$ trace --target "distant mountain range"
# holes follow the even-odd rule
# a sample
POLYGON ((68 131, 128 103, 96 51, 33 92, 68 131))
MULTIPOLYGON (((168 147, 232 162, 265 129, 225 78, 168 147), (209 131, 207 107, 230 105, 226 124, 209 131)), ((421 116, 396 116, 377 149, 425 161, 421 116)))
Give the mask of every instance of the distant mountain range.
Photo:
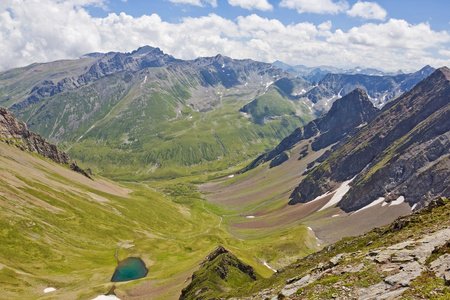
POLYGON ((324 65, 315 67, 307 67, 303 65, 297 65, 293 66, 280 61, 276 61, 272 63, 275 67, 276 66, 297 77, 302 77, 312 82, 317 82, 321 80, 326 74, 346 74, 353 75, 357 74, 373 76, 392 76, 404 74, 404 72, 400 70, 396 72, 386 72, 371 68, 366 68, 356 67, 352 69, 346 69, 329 66, 324 65))
POLYGON ((358 74, 327 74, 316 84, 309 79, 294 76, 273 65, 249 60, 237 60, 219 55, 187 61, 174 58, 157 48, 146 46, 129 53, 90 53, 77 60, 65 60, 42 64, 36 64, 0 73, 0 105, 8 108, 34 131, 67 150, 72 157, 101 173, 113 177, 130 178, 130 174, 140 177, 169 177, 199 173, 209 170, 219 170, 242 162, 270 149, 295 129, 330 109, 333 101, 358 87, 366 90, 369 97, 379 107, 409 88, 429 74, 433 69, 428 67, 416 73, 393 76, 373 76, 358 74))

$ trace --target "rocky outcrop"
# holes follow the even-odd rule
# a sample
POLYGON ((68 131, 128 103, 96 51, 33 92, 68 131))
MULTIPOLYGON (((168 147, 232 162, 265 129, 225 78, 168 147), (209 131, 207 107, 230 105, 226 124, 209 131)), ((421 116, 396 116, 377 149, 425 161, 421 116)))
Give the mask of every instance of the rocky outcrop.
POLYGON ((11 112, 4 108, 0 108, 0 140, 15 146, 24 151, 28 151, 40 154, 44 157, 48 158, 59 164, 70 164, 69 168, 76 172, 80 173, 89 178, 91 178, 89 174, 77 165, 76 162, 71 161, 70 157, 65 152, 58 150, 57 146, 48 142, 40 135, 28 130, 27 125, 13 116, 11 112))
POLYGON ((0 138, 6 142, 14 145, 23 150, 26 150, 37 153, 58 163, 63 164, 69 164, 70 160, 69 156, 65 153, 57 149, 56 145, 50 144, 41 136, 28 130, 25 123, 17 119, 6 109, 0 107, 0 138))
POLYGON ((412 206, 417 203, 422 206, 426 203, 441 196, 450 197, 449 180, 450 163, 449 158, 450 132, 450 69, 443 67, 409 91, 385 107, 375 119, 332 153, 329 158, 311 172, 307 176, 292 193, 290 204, 305 203, 334 188, 336 184, 356 177, 349 192, 345 195, 339 205, 345 211, 353 211, 365 206, 380 197, 385 197, 388 202, 402 196, 412 206))
POLYGON ((378 228, 359 237, 339 242, 303 259, 274 275, 268 283, 276 282, 276 277, 281 277, 284 273, 297 274, 293 277, 288 277, 280 284, 276 286, 272 285, 249 297, 240 297, 231 299, 334 299, 403 299, 408 298, 419 299, 440 298, 444 299, 450 291, 448 287, 450 278, 450 224, 447 219, 449 202, 445 199, 438 199, 426 208, 419 211, 410 216, 400 218, 392 224, 382 228, 378 228), (398 223, 406 223, 411 226, 399 228, 398 223), (440 218, 446 219, 443 223, 435 223, 440 218), (341 252, 343 248, 354 252, 341 252))
POLYGON ((314 120, 303 127, 297 129, 290 135, 282 140, 278 146, 273 150, 259 157, 244 169, 243 172, 252 169, 260 164, 273 160, 277 161, 271 163, 271 167, 278 165, 286 160, 284 152, 292 148, 300 141, 309 139, 316 136, 311 145, 312 150, 315 151, 325 148, 339 141, 345 137, 354 133, 357 128, 371 121, 378 113, 378 109, 373 106, 364 90, 360 89, 356 89, 340 99, 336 100, 329 112, 314 120))
POLYGON ((236 284, 238 285, 252 282, 260 278, 260 277, 252 267, 240 261, 237 257, 222 246, 219 246, 212 251, 200 265, 200 269, 193 274, 189 285, 183 289, 181 294, 180 299, 211 299, 231 289, 238 287, 236 284))

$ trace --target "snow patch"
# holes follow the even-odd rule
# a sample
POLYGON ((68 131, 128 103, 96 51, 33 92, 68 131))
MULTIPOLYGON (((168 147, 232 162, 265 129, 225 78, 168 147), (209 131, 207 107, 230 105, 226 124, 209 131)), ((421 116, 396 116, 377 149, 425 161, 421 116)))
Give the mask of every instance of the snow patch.
POLYGON ((379 198, 362 208, 354 212, 354 214, 355 214, 361 211, 366 209, 377 205, 383 202, 384 202, 385 198, 383 197, 381 197, 379 198))
POLYGON ((338 188, 333 196, 328 203, 323 206, 319 211, 321 211, 329 207, 331 207, 337 204, 350 189, 350 185, 349 184, 353 181, 354 177, 353 178, 342 183, 340 187, 338 188))
POLYGON ((114 295, 99 295, 101 296, 96 296, 98 297, 91 299, 94 300, 110 300, 119 299, 119 300, 121 299, 114 295))
POLYGON ((383 207, 389 204, 390 203, 384 202, 383 201, 382 207, 383 207))
POLYGON ((401 196, 399 197, 394 201, 391 202, 390 206, 397 205, 398 205, 404 202, 405 200, 404 196, 401 196))
POLYGON ((332 218, 337 217, 340 215, 338 214, 334 214, 336 215, 332 215, 332 218))
POLYGON ((314 230, 312 228, 308 226, 307 228, 312 231, 314 230))
POLYGON ((326 193, 321 195, 317 197, 311 201, 309 203, 313 202, 317 200, 321 199, 330 194, 330 193, 328 190, 326 193))
POLYGON ((415 207, 416 209, 417 204, 416 202, 411 208, 411 211, 414 211, 415 207))
POLYGON ((46 293, 48 293, 56 291, 56 288, 52 287, 47 287, 49 288, 45 288, 43 292, 46 293))
POLYGON ((273 268, 269 265, 268 264, 265 260, 263 264, 266 266, 266 267, 275 272, 277 272, 277 270, 273 268))
POLYGON ((147 74, 144 78, 143 82, 141 84, 141 88, 147 81, 147 74))
POLYGON ((233 174, 231 175, 229 175, 228 178, 232 178, 236 175, 233 174))
POLYGON ((252 219, 256 217, 252 215, 248 215, 250 216, 246 216, 246 218, 252 219))

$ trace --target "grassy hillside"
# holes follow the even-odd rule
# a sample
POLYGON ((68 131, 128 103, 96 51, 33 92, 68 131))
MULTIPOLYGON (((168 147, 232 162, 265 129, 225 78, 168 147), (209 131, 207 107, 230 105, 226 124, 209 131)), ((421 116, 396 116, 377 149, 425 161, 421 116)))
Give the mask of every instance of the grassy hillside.
POLYGON ((313 250, 299 246, 304 241, 296 239, 296 243, 286 242, 307 231, 304 226, 292 231, 270 233, 254 239, 236 239, 228 233, 228 221, 217 213, 221 210, 202 200, 191 181, 202 181, 204 177, 193 177, 169 181, 116 184, 96 176, 91 180, 40 156, 19 150, 13 146, 0 142, 0 205, 2 212, 0 219, 0 234, 3 242, 0 248, 0 277, 2 292, 0 299, 24 298, 91 299, 97 295, 106 293, 112 286, 110 280, 116 266, 114 255, 117 249, 119 259, 134 256, 141 257, 149 269, 148 277, 134 281, 116 284, 117 296, 124 296, 131 291, 135 295, 151 295, 155 299, 176 299, 184 285, 185 279, 189 277, 204 257, 219 244, 224 245, 263 276, 268 276, 273 272, 262 263, 287 252, 302 256, 313 250), (44 288, 55 287, 56 292, 44 294, 44 288))
POLYGON ((127 179, 170 178, 224 169, 235 165, 253 157, 258 153, 265 151, 306 121, 309 117, 302 119, 294 115, 284 115, 266 124, 256 124, 246 116, 239 112, 243 101, 235 98, 224 98, 216 108, 207 112, 200 112, 184 106, 175 116, 176 99, 166 94, 159 94, 150 96, 142 102, 134 102, 120 112, 120 118, 111 116, 98 124, 81 139, 69 152, 72 156, 84 162, 97 167, 99 172, 115 179, 127 179), (139 122, 137 116, 145 116, 145 122, 139 122), (166 102, 166 106, 160 104, 166 102))

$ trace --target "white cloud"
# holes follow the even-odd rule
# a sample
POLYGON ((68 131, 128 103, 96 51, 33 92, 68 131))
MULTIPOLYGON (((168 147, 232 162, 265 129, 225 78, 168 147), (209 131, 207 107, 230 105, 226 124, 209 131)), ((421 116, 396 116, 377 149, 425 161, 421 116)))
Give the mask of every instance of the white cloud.
POLYGON ((385 9, 384 9, 378 4, 374 2, 363 2, 357 1, 359 2, 355 3, 351 9, 347 11, 347 14, 352 17, 360 17, 364 19, 368 19, 385 20, 387 15, 387 13, 385 9))
POLYGON ((443 56, 445 56, 449 58, 450 58, 450 50, 448 50, 442 49, 438 51, 439 54, 443 56))
POLYGON ((209 4, 213 7, 217 7, 217 0, 167 0, 170 2, 180 4, 185 4, 197 6, 203 6, 206 4, 204 3, 209 4))
POLYGON ((315 0, 313 1, 309 0, 283 0, 279 3, 281 7, 285 7, 291 9, 296 9, 300 13, 332 14, 336 14, 344 11, 348 9, 348 3, 343 0, 336 2, 331 1, 333 0, 315 0))
POLYGON ((386 23, 378 24, 368 23, 361 26, 352 28, 347 33, 337 30, 334 35, 326 41, 343 45, 348 44, 356 44, 369 47, 397 49, 416 49, 416 50, 436 47, 443 43, 450 42, 450 36, 446 31, 440 32, 433 31, 428 23, 421 23, 414 25, 409 24, 405 20, 391 19, 386 23))
POLYGON ((228 0, 228 3, 233 6, 237 6, 241 7, 245 9, 251 10, 255 9, 264 11, 268 11, 273 9, 273 6, 266 0, 228 0))
POLYGON ((113 13, 103 18, 94 18, 78 4, 88 2, 92 5, 102 5, 104 1, 84 0, 71 1, 51 0, 25 0, 19 1, 7 0, 0 3, 0 70, 26 65, 35 62, 45 62, 59 59, 76 58, 90 52, 107 52, 112 51, 129 52, 143 45, 149 45, 161 48, 165 52, 181 59, 191 59, 201 56, 213 56, 219 53, 235 58, 248 58, 268 62, 279 60, 292 64, 302 64, 310 66, 323 65, 332 65, 340 67, 353 67, 357 65, 389 70, 406 70, 417 69, 427 64, 437 67, 450 64, 448 54, 450 35, 444 31, 439 32, 432 30, 428 22, 412 25, 403 20, 392 19, 387 22, 379 24, 370 23, 344 31, 337 29, 332 30, 332 22, 328 21, 317 25, 306 22, 285 25, 280 20, 266 18, 253 14, 232 20, 213 14, 201 17, 193 17, 185 18, 176 23, 165 22, 156 14, 134 17, 124 13, 118 14, 113 13), (441 58, 432 55, 439 52, 441 58))

